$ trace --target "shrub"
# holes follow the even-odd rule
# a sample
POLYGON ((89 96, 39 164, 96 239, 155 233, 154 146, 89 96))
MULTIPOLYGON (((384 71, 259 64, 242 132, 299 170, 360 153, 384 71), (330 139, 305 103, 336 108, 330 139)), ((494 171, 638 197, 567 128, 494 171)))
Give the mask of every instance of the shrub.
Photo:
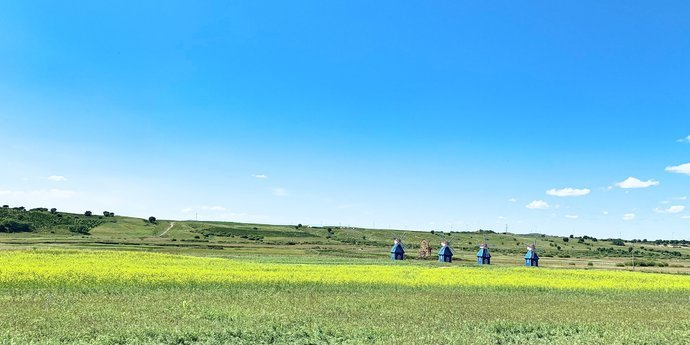
POLYGON ((85 211, 84 215, 88 217, 91 216, 92 216, 92 212, 90 211, 85 211))
POLYGON ((68 228, 71 232, 83 234, 89 234, 90 230, 90 229, 87 225, 79 223, 78 224, 70 225, 68 228))
POLYGON ((0 224, 0 232, 14 233, 17 232, 32 232, 32 227, 30 223, 20 221, 12 220, 3 220, 0 224))
POLYGON ((611 242, 613 245, 620 246, 624 246, 625 244, 623 240, 621 239, 612 239, 611 242))

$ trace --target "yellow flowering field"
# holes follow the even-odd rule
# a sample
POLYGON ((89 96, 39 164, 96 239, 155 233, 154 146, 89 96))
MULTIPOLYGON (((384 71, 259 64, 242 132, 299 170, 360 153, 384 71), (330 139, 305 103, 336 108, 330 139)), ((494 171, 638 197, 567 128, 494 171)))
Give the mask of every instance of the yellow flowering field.
POLYGON ((322 265, 314 264, 261 263, 244 260, 236 260, 182 256, 164 254, 116 251, 86 251, 41 250, 37 251, 0 251, 0 287, 27 286, 45 287, 62 286, 97 287, 102 286, 155 285, 166 286, 244 284, 297 284, 306 283, 329 284, 396 285, 410 287, 468 287, 525 288, 571 290, 667 291, 690 291, 690 277, 679 275, 653 274, 640 272, 510 267, 493 267, 425 266, 402 264, 395 265, 353 264, 322 265))

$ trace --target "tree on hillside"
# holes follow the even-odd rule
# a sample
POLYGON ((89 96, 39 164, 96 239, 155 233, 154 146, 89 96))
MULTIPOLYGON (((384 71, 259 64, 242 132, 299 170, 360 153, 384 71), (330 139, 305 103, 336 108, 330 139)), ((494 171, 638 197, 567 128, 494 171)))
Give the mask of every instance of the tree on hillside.
POLYGON ((90 234, 90 228, 86 225, 81 223, 77 223, 68 227, 71 232, 73 232, 87 235, 90 234))
POLYGON ((611 242, 613 245, 620 246, 624 246, 625 244, 623 240, 621 239, 612 239, 611 242))
POLYGON ((151 215, 148 219, 149 223, 156 223, 156 217, 152 216, 151 215))
POLYGON ((14 233, 15 232, 29 232, 33 230, 30 223, 12 220, 5 220, 0 222, 0 232, 14 233))
POLYGON ((90 211, 85 211, 84 215, 88 217, 92 216, 92 212, 90 211))
POLYGON ((51 207, 50 212, 54 214, 55 212, 56 214, 57 210, 56 208, 52 208, 51 207))

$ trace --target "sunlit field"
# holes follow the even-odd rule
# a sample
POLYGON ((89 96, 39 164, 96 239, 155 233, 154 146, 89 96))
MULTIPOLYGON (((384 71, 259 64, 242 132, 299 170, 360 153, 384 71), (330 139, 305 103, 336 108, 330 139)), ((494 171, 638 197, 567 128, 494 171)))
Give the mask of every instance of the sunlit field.
POLYGON ((686 276, 638 272, 510 267, 463 267, 403 262, 357 264, 325 260, 313 260, 290 263, 245 259, 234 260, 162 254, 104 251, 37 250, 0 252, 0 283, 0 342, 5 344, 24 343, 96 343, 251 344, 394 343, 441 342, 481 344, 686 344, 690 336, 690 279, 686 276))

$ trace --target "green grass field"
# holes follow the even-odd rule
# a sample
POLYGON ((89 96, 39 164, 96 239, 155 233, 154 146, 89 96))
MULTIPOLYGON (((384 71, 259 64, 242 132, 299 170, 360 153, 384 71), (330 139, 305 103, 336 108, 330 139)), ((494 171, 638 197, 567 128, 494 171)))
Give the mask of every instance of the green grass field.
POLYGON ((66 213, 52 224, 53 214, 18 211, 0 220, 14 219, 34 225, 30 231, 0 234, 0 344, 397 344, 424 343, 487 344, 687 344, 690 337, 690 252, 683 244, 631 243, 616 246, 611 241, 534 235, 499 234, 490 232, 443 233, 338 228, 160 220, 155 225, 141 219, 123 217, 87 218, 66 213), (443 238, 452 239, 457 256, 451 265, 415 259, 419 241, 426 238, 434 245, 443 238), (392 237, 405 237, 410 260, 395 263, 387 257, 392 237), (542 259, 540 268, 521 268, 525 245, 536 239, 542 259), (493 253, 492 267, 478 267, 473 263, 477 245, 486 237, 493 253), (93 225, 86 234, 74 232, 71 221, 93 225), (656 264, 633 268, 625 265, 631 258, 633 254, 638 261, 656 264))
POLYGON ((293 263, 254 260, 249 258, 232 260, 134 252, 39 250, 1 252, 0 257, 5 264, 0 270, 0 309, 0 343, 169 344, 376 344, 439 342, 475 344, 686 344, 690 333, 690 281, 683 276, 628 272, 492 267, 460 267, 394 263, 354 263, 306 260, 293 263))

